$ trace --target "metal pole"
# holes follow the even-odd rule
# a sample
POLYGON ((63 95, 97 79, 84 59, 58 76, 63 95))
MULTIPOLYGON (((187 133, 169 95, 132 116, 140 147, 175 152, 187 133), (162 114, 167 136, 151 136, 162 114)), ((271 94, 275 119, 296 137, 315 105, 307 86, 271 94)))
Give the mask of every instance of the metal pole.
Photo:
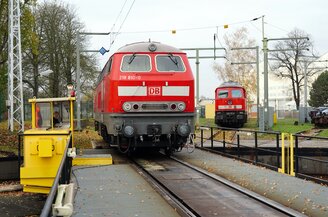
POLYGON ((199 102, 199 63, 200 65, 199 58, 199 49, 196 49, 196 63, 195 61, 196 65, 196 87, 197 85, 196 94, 196 110, 197 114, 195 115, 197 115, 196 120, 196 126, 200 125, 199 124, 199 117, 200 113, 199 102))
POLYGON ((268 92, 268 53, 267 42, 268 42, 267 38, 263 38, 263 44, 264 62, 264 129, 265 131, 268 130, 269 126, 268 127, 269 115, 269 111, 268 92))
POLYGON ((264 39, 265 38, 264 31, 264 14, 262 17, 262 38, 264 39))
POLYGON ((305 60, 304 65, 304 122, 306 123, 308 122, 307 115, 307 74, 308 64, 305 60))
POLYGON ((81 98, 80 89, 80 35, 81 34, 77 33, 77 41, 76 52, 77 58, 76 83, 76 89, 77 107, 77 130, 81 130, 81 103, 80 96, 81 98))
POLYGON ((259 46, 256 46, 256 62, 257 78, 257 126, 259 126, 259 105, 260 99, 259 95, 260 91, 259 82, 259 46))

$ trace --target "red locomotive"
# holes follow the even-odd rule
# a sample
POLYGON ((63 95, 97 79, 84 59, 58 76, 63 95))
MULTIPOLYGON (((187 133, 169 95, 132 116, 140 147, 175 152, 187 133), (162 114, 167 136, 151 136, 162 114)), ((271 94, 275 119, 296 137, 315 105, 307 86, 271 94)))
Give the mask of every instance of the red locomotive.
POLYGON ((186 143, 188 138, 194 133, 194 119, 195 115, 194 96, 194 79, 186 54, 180 50, 170 46, 155 42, 141 42, 127 45, 121 48, 111 56, 99 76, 98 83, 95 93, 94 103, 95 121, 95 128, 105 141, 113 145, 117 145, 122 152, 132 151, 139 147, 145 147, 164 148, 168 154, 175 150, 179 149, 186 143))
POLYGON ((218 125, 228 127, 242 127, 247 121, 247 111, 246 104, 247 100, 246 93, 245 89, 239 84, 235 82, 229 81, 230 82, 225 82, 218 87, 215 91, 215 123, 218 125))

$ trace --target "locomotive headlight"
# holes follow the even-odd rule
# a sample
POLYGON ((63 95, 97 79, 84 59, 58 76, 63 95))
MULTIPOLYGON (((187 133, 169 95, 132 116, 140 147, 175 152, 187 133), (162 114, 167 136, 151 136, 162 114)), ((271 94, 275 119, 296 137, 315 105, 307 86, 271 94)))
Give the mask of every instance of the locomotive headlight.
POLYGON ((130 138, 134 136, 135 132, 135 130, 133 126, 127 125, 125 127, 124 125, 123 132, 124 136, 128 137, 130 138))
POLYGON ((184 125, 180 125, 177 127, 177 131, 180 136, 185 137, 186 137, 190 134, 191 130, 189 125, 183 124, 184 125))
POLYGON ((126 112, 131 110, 132 106, 130 103, 126 102, 125 102, 122 107, 123 107, 123 110, 126 111, 126 112))
POLYGON ((186 107, 185 103, 182 102, 178 104, 178 110, 183 111, 184 111, 186 107))

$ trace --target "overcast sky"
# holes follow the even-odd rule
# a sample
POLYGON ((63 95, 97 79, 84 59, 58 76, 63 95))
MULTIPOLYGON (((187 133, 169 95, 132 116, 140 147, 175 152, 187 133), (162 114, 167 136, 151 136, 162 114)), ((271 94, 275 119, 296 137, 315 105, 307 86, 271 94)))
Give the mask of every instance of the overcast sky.
MULTIPOLYGON (((127 0, 120 16, 119 15, 125 0, 63 0, 74 7, 79 18, 85 25, 88 32, 99 32, 120 31, 121 33, 116 38, 109 54, 99 55, 99 68, 101 68, 112 53, 120 47, 126 44, 141 41, 148 41, 149 39, 181 48, 213 47, 213 34, 218 31, 219 40, 223 43, 223 34, 232 33, 238 28, 245 27, 249 30, 250 34, 261 47, 262 29, 261 19, 250 22, 254 18, 265 15, 265 36, 269 38, 281 38, 296 27, 305 31, 311 35, 316 53, 323 54, 328 51, 328 18, 328 0, 206 0, 127 0), (121 25, 132 4, 133 5, 123 25, 121 25), (224 24, 229 24, 229 28, 223 29, 224 24), (176 35, 170 32, 176 28, 176 35), (132 32, 143 32, 141 33, 130 33, 132 32)), ((200 62, 200 95, 213 98, 215 88, 221 83, 212 69, 214 60, 202 60, 200 62)), ((110 36, 92 36, 90 40, 89 49, 109 48, 110 36)), ((195 60, 190 60, 191 65, 195 70, 195 60)))

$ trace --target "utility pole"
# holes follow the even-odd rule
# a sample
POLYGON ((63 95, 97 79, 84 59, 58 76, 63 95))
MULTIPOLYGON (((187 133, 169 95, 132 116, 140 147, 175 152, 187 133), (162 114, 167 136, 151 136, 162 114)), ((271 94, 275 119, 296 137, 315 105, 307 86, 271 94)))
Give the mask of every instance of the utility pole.
POLYGON ((189 51, 195 51, 197 55, 193 56, 188 56, 188 59, 194 59, 196 60, 195 65, 196 63, 196 105, 197 115, 196 123, 198 126, 199 122, 199 114, 200 110, 199 105, 199 69, 200 59, 206 59, 227 58, 224 56, 217 56, 215 53, 216 50, 227 50, 224 48, 183 48, 180 50, 189 51), (208 55, 201 56, 199 53, 199 51, 214 51, 214 55, 212 55, 206 56, 208 55))
POLYGON ((21 15, 20 10, 20 5, 19 0, 9 0, 8 3, 8 99, 6 103, 8 110, 8 128, 12 133, 14 129, 14 122, 18 123, 19 127, 19 132, 24 132, 24 107, 23 94, 22 71, 21 43, 20 20, 21 15))
POLYGON ((264 63, 264 101, 264 129, 265 131, 269 129, 269 102, 268 95, 269 97, 268 88, 268 40, 267 38, 263 38, 263 51, 264 59, 263 57, 264 63))
POLYGON ((235 48, 231 48, 231 50, 238 50, 251 49, 255 49, 256 51, 256 62, 231 62, 231 65, 244 64, 256 64, 257 83, 257 126, 259 126, 259 100, 260 102, 259 95, 260 90, 259 85, 259 46, 254 46, 256 47, 245 47, 235 48))
MULTIPOLYGON (((264 130, 268 130, 269 128, 269 111, 268 92, 268 52, 290 51, 293 51, 298 50, 296 49, 283 49, 269 50, 268 47, 268 42, 271 41, 277 41, 284 40, 282 41, 291 40, 295 40, 300 39, 309 40, 309 38, 307 37, 297 37, 295 38, 276 38, 270 39, 264 38, 263 41, 264 64, 264 116, 265 114, 264 121, 264 130)), ((297 49, 299 50, 301 50, 301 49, 297 49)))
POLYGON ((82 129, 81 126, 81 84, 80 79, 81 75, 80 64, 80 53, 83 52, 100 52, 103 56, 106 52, 110 52, 102 47, 100 50, 80 50, 80 46, 81 46, 80 42, 81 40, 80 36, 83 35, 107 35, 111 34, 111 32, 103 33, 83 32, 78 32, 77 35, 76 58, 77 65, 76 82, 76 90, 77 110, 77 126, 76 130, 80 131, 82 129))

